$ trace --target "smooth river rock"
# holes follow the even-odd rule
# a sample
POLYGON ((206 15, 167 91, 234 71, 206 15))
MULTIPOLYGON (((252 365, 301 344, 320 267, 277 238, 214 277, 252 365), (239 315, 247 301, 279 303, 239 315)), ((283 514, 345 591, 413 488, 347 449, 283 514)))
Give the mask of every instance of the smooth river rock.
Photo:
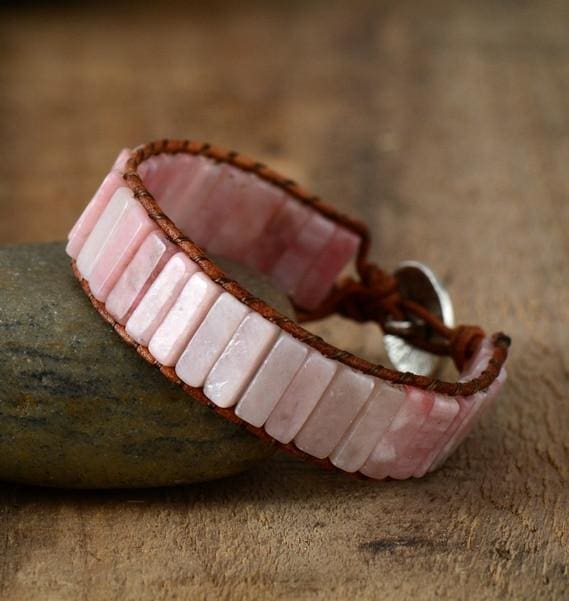
MULTIPOLYGON (((160 486, 202 481, 235 474, 270 456, 274 449, 241 428, 226 421, 188 396, 137 355, 95 311, 73 277, 63 243, 0 247, 0 479, 21 483, 68 487, 95 488, 160 486)), ((289 315, 293 312, 287 299, 263 280, 233 265, 228 270, 254 293, 289 315)))

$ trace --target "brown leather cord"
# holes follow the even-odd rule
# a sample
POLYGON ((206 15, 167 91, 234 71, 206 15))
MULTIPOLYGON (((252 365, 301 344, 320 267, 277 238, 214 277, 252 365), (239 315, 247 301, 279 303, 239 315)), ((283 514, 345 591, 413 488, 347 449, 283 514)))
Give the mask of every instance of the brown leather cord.
MULTIPOLYGON (((375 364, 334 347, 252 295, 237 282, 228 277, 203 249, 187 238, 163 212, 140 178, 136 168, 153 155, 185 153, 204 156, 255 174, 259 177, 285 190, 292 196, 334 222, 356 233, 362 239, 355 264, 361 281, 349 279, 335 289, 315 312, 299 312, 299 319, 322 317, 335 312, 360 321, 374 320, 389 333, 388 317, 399 319, 410 313, 416 315, 443 338, 443 342, 434 342, 415 334, 408 337, 409 341, 421 348, 452 356, 458 366, 462 366, 474 351, 481 338, 481 329, 468 326, 449 329, 424 308, 401 298, 395 278, 368 261, 370 238, 368 228, 362 223, 338 212, 318 198, 307 193, 297 184, 259 163, 234 152, 202 143, 186 140, 182 141, 166 139, 143 145, 134 150, 126 165, 125 180, 149 215, 169 238, 213 280, 243 303, 294 337, 328 357, 352 368, 396 385, 407 385, 451 396, 468 396, 485 389, 495 380, 507 356, 510 339, 502 333, 493 335, 494 352, 487 369, 478 377, 466 382, 449 382, 409 373, 404 373, 375 364)), ((166 376, 175 381, 179 380, 163 369, 166 376)), ((104 308, 96 305, 106 318, 104 308)), ((144 356, 149 357, 147 349, 143 352, 139 351, 144 356)))
POLYGON ((341 285, 334 288, 329 296, 316 310, 308 312, 298 308, 297 313, 300 321, 311 321, 320 319, 335 313, 359 322, 373 321, 379 324, 385 333, 396 335, 405 338, 416 347, 438 355, 450 355, 460 372, 475 352, 478 345, 485 336, 484 330, 477 326, 460 325, 455 328, 449 328, 436 316, 414 301, 402 298, 396 278, 372 264, 366 264, 363 270, 361 282, 348 277, 341 285), (397 330, 390 328, 388 320, 395 319, 400 320, 411 314, 421 319, 424 324, 438 335, 443 341, 411 333, 407 335, 397 330))
POLYGON ((383 271, 375 265, 367 264, 361 282, 350 277, 345 279, 341 285, 334 287, 328 297, 314 311, 305 311, 300 306, 296 308, 299 321, 313 321, 321 319, 335 313, 359 322, 375 321, 382 325, 391 316, 396 319, 403 319, 403 313, 401 309, 401 298, 397 281, 393 276, 383 271))

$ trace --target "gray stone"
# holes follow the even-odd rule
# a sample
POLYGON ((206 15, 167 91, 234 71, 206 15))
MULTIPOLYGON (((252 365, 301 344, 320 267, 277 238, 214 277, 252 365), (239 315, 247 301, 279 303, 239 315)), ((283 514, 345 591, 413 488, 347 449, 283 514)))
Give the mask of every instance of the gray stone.
MULTIPOLYGON (((159 486, 208 480, 237 473, 270 456, 274 449, 235 424, 229 423, 187 395, 136 354, 94 310, 73 276, 61 243, 0 247, 0 479, 23 483, 85 488, 159 486)), ((291 314, 290 303, 265 281, 240 268, 234 268, 234 276, 253 292, 286 313, 291 314)))

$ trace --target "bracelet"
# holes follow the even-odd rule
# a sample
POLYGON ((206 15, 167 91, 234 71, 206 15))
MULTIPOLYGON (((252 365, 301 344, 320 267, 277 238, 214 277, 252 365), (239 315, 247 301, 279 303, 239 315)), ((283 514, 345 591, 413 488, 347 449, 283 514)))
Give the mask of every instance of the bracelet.
POLYGON ((479 326, 452 326, 452 317, 444 318, 446 301, 428 269, 413 264, 391 275, 367 260, 371 237, 365 224, 344 215, 264 165, 232 151, 193 141, 162 140, 121 152, 111 170, 69 234, 67 249, 75 274, 96 309, 140 355, 188 393, 229 420, 243 425, 256 435, 321 466, 372 479, 420 477, 441 465, 468 434, 506 379, 505 365, 510 339, 501 332, 488 337, 479 326), (359 321, 374 321, 400 350, 389 354, 397 366, 402 344, 406 358, 451 356, 460 374, 456 382, 446 382, 425 374, 379 366, 337 348, 303 328, 299 322, 320 319, 334 313, 359 321), (285 317, 225 274, 208 253, 229 257, 268 275, 292 301, 298 320, 285 317), (358 276, 340 277, 352 261, 358 276), (439 299, 439 307, 430 307, 425 290, 439 299), (422 292, 410 291, 418 281, 422 292))

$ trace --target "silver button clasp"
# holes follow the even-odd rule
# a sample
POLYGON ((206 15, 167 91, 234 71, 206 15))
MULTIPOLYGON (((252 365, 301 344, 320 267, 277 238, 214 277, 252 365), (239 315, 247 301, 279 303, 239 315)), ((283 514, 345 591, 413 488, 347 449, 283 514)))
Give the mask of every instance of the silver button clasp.
MULTIPOLYGON (((406 261, 399 264, 394 273, 399 285, 401 296, 405 299, 413 301, 424 307, 439 318, 448 327, 454 327, 454 309, 448 292, 431 269, 422 263, 415 261, 406 261)), ((384 338, 384 347, 391 362, 398 371, 411 372, 418 375, 429 376, 436 372, 440 366, 441 358, 436 355, 415 347, 401 337, 388 333, 384 338)), ((386 324, 391 332, 399 330, 403 336, 426 327, 420 318, 413 316, 409 316, 404 320, 388 320, 386 324)))

